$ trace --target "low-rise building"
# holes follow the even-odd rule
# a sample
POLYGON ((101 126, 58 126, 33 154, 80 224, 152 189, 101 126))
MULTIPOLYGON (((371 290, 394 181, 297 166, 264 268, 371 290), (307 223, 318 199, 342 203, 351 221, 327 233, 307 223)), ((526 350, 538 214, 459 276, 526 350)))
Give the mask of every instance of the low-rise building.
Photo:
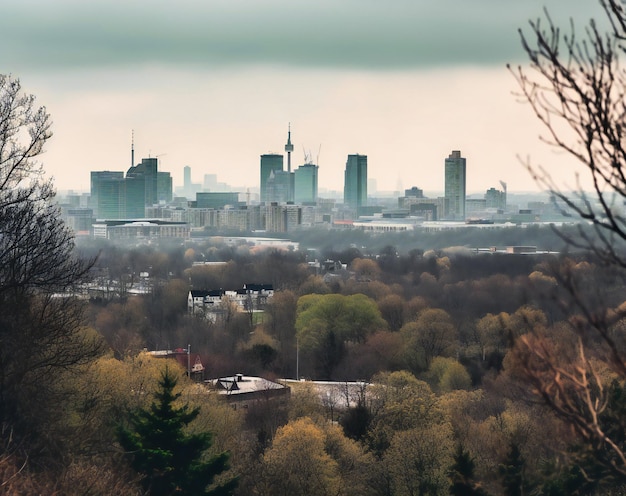
POLYGON ((260 377, 248 376, 241 374, 236 374, 234 376, 208 380, 206 384, 235 407, 240 406, 245 408, 251 403, 273 399, 288 399, 290 395, 290 388, 284 384, 268 380, 260 377))
POLYGON ((185 222, 177 222, 160 219, 154 219, 150 220, 106 220, 98 221, 93 224, 93 236, 96 238, 103 238, 112 240, 127 239, 135 239, 188 238, 190 233, 189 225, 185 222))
POLYGON ((188 296, 188 312, 191 314, 204 316, 214 322, 219 320, 219 315, 226 311, 225 304, 229 302, 234 304, 237 311, 245 311, 252 312, 264 310, 266 305, 273 295, 274 291, 272 284, 261 284, 247 283, 241 288, 230 290, 219 289, 215 290, 190 290, 188 296))

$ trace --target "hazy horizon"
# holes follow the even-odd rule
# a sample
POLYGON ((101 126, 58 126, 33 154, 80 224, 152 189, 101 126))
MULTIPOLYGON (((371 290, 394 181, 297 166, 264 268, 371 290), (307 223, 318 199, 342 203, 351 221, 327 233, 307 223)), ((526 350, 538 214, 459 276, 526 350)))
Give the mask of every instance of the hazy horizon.
POLYGON ((505 66, 525 63, 517 30, 547 7, 555 20, 565 26, 569 15, 581 22, 602 12, 597 2, 537 0, 512 5, 490 0, 468 3, 457 0, 438 2, 395 0, 390 3, 351 0, 300 5, 281 0, 243 4, 220 1, 144 2, 95 2, 27 0, 7 6, 0 22, 0 49, 5 71, 20 79, 26 92, 33 93, 52 115, 54 135, 41 159, 59 190, 88 190, 90 170, 127 170, 130 165, 131 134, 134 130, 135 160, 158 156, 161 170, 171 172, 175 185, 182 184, 183 166, 192 166, 193 182, 202 182, 203 174, 217 174, 218 180, 239 187, 258 187, 260 154, 283 151, 290 122, 294 147, 292 168, 302 164, 306 153, 319 163, 319 187, 341 191, 346 157, 352 153, 368 154, 369 177, 376 179, 380 191, 402 190, 415 186, 425 190, 444 190, 443 161, 452 150, 460 150, 467 161, 467 191, 484 191, 505 181, 511 190, 538 191, 522 163, 526 158, 549 169, 564 187, 575 186, 574 165, 569 157, 540 143, 538 137, 542 130, 527 105, 520 104, 514 95, 515 83, 505 66))

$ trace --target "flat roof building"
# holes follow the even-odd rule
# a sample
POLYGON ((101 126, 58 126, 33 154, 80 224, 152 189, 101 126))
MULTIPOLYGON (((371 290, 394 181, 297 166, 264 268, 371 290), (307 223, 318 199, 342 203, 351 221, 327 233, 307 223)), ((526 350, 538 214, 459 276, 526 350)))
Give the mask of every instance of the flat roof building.
POLYGON ((445 195, 447 210, 443 217, 448 220, 465 220, 466 182, 466 159, 462 157, 460 151, 454 150, 445 161, 445 195))
POLYGON ((348 155, 344 176, 344 204, 357 210, 361 207, 367 205, 367 156, 358 154, 348 155))
POLYGON ((264 202, 268 201, 267 194, 267 182, 272 171, 283 171, 283 155, 279 154, 264 154, 260 156, 260 201, 264 202))

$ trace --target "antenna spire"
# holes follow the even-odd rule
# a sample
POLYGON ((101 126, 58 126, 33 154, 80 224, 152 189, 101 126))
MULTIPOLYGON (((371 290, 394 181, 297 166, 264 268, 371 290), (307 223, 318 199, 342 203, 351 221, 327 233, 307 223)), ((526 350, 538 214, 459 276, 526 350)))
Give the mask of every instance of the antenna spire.
POLYGON ((131 167, 134 167, 135 164, 134 159, 134 128, 131 133, 131 167))

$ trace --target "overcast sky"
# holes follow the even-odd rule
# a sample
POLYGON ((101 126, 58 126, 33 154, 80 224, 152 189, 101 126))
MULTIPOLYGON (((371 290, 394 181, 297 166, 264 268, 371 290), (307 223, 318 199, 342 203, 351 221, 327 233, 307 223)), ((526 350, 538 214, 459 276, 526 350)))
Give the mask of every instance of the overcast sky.
POLYGON ((397 190, 417 186, 428 192, 443 191, 443 158, 458 148, 467 159, 468 192, 482 192, 504 180, 512 191, 536 189, 517 157, 524 156, 551 169, 568 184, 574 185, 569 158, 539 144, 540 127, 527 106, 518 103, 512 93, 516 86, 505 65, 524 63, 517 30, 547 7, 558 23, 566 24, 571 15, 580 23, 601 14, 597 0, 315 0, 185 0, 83 1, 15 0, 3 6, 0 21, 0 71, 19 77, 25 90, 34 94, 53 116, 54 133, 43 159, 58 188, 88 190, 90 170, 126 170, 131 164, 130 151, 132 130, 135 137, 135 159, 158 156, 161 170, 171 171, 175 185, 182 184, 182 167, 189 165, 196 183, 208 172, 241 189, 259 187, 259 155, 283 150, 291 122, 294 168, 303 163, 305 154, 318 163, 320 187, 342 191, 346 155, 354 153, 368 154, 369 176, 377 180, 378 190, 397 190))

